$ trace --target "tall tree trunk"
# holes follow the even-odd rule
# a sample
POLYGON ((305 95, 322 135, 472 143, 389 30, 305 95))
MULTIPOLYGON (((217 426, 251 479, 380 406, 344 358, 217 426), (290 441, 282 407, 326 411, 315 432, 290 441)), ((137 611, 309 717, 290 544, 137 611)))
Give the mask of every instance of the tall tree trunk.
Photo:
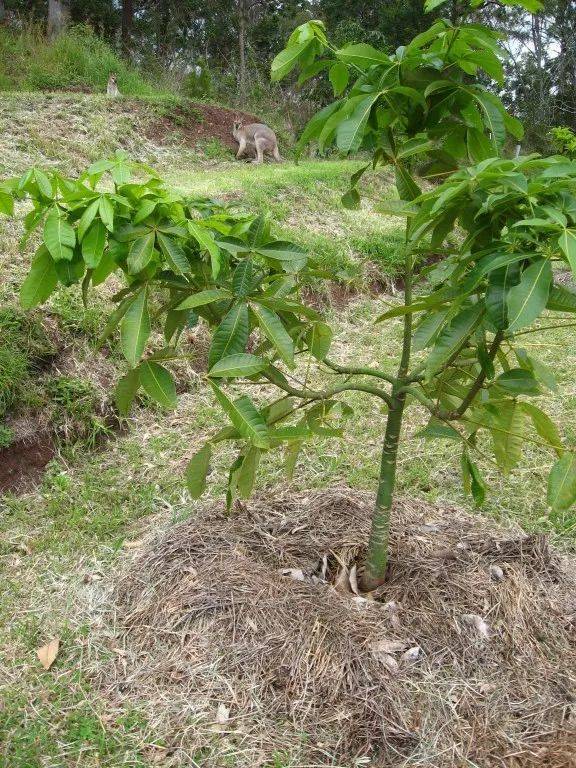
POLYGON ((4 2, 4 0, 0 0, 0 24, 3 24, 6 20, 6 12, 4 2))
POLYGON ((122 7, 121 37, 122 51, 123 54, 126 58, 130 58, 131 50, 131 36, 134 11, 133 4, 133 0, 123 0, 122 7))
POLYGON ((238 0, 238 35, 239 57, 239 65, 238 88, 240 98, 243 103, 246 98, 246 20, 247 13, 246 4, 246 0, 238 0))
POLYGON ((169 48, 168 33, 170 18, 170 0, 157 0, 158 13, 156 35, 156 49, 158 58, 163 62, 167 61, 169 48))
POLYGON ((47 31, 49 39, 53 39, 61 33, 66 27, 70 18, 70 0, 49 0, 48 9, 47 31))

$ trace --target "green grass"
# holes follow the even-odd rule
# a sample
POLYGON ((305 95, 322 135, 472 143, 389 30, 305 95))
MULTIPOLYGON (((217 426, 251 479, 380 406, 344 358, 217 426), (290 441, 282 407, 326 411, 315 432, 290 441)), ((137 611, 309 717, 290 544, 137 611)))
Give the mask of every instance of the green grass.
POLYGON ((118 56, 106 42, 101 39, 87 26, 73 26, 50 43, 39 28, 30 25, 17 34, 0 28, 0 90, 61 90, 79 88, 90 88, 104 93, 110 73, 117 72, 117 83, 122 94, 134 96, 149 97, 158 93, 158 89, 144 78, 141 73, 118 56))

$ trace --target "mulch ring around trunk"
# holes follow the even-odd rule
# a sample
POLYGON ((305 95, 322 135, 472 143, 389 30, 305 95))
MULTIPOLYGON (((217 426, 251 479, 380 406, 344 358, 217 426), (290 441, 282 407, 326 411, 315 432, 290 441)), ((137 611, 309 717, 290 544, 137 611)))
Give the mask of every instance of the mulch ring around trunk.
POLYGON ((228 517, 216 503, 146 544, 118 577, 114 598, 116 662, 99 671, 101 683, 113 709, 143 703, 154 728, 171 735, 161 748, 170 765, 185 765, 189 755, 202 755, 201 766, 376 766, 497 766, 565 768, 576 765, 576 587, 573 564, 551 549, 543 536, 526 536, 517 528, 506 529, 489 520, 411 499, 399 499, 395 506, 389 580, 376 594, 357 594, 354 562, 367 538, 372 498, 346 488, 319 492, 263 495, 228 517))

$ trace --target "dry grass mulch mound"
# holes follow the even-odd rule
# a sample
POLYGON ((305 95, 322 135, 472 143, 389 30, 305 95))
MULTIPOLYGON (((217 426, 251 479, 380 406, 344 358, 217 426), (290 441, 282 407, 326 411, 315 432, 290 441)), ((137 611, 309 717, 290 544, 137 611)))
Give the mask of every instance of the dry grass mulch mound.
POLYGON ((216 506, 169 530, 131 563, 117 585, 116 600, 120 653, 114 676, 103 681, 114 704, 145 702, 152 720, 172 735, 162 756, 168 765, 247 766, 361 766, 502 766, 564 768, 576 765, 576 584, 566 562, 550 550, 544 537, 529 537, 455 510, 404 499, 396 503, 390 579, 371 599, 355 594, 354 559, 367 535, 372 498, 342 488, 336 491, 261 497, 229 518, 216 506))

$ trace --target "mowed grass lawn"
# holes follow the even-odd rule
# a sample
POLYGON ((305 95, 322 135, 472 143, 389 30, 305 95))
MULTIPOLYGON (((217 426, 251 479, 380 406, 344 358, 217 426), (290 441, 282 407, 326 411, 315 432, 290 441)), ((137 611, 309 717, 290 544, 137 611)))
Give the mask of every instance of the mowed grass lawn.
MULTIPOLYGON (((127 431, 93 451, 82 441, 67 446, 49 466, 41 486, 22 496, 5 496, 0 502, 0 647, 0 768, 41 768, 154 765, 169 734, 157 733, 144 709, 127 711, 109 702, 97 686, 98 670, 118 658, 110 609, 110 589, 115 569, 147 534, 194 514, 203 501, 191 502, 182 484, 183 467, 208 434, 222 426, 222 415, 200 374, 196 375, 172 414, 145 407, 135 410, 127 431), (44 672, 36 657, 36 649, 57 636, 61 649, 52 669, 44 672)), ((370 260, 389 276, 398 272, 394 245, 401 241, 401 222, 374 213, 374 200, 392 194, 386 175, 366 180, 367 199, 359 212, 342 210, 339 200, 355 163, 307 161, 298 166, 290 163, 259 167, 224 162, 212 167, 168 168, 169 182, 194 194, 223 197, 249 210, 270 210, 280 231, 307 245, 324 268, 360 289, 365 284, 370 260)), ((374 490, 385 414, 359 393, 351 393, 348 402, 356 410, 344 439, 312 442, 303 451, 292 487, 300 489, 346 484, 359 489, 374 490)), ((576 518, 572 512, 551 518, 545 505, 545 483, 552 457, 534 438, 519 468, 503 479, 488 460, 478 459, 492 490, 481 514, 518 523, 527 530, 550 531, 560 547, 575 548, 576 518)), ((458 447, 447 441, 426 442, 415 436, 425 420, 416 406, 410 409, 399 465, 399 491, 443 504, 455 503, 470 511, 472 503, 460 490, 458 447)), ((394 367, 402 324, 374 325, 374 317, 397 298, 360 294, 345 308, 328 314, 336 332, 334 359, 394 367)), ((571 328, 526 337, 526 348, 558 372, 559 389, 545 406, 560 425, 568 444, 576 444, 576 355, 571 328)), ((14 226, 0 221, 0 280, 5 304, 15 303, 14 291, 25 270, 25 261, 18 253, 14 226)), ((281 455, 271 454, 261 464, 257 486, 260 491, 285 485, 281 455)), ((226 446, 216 455, 207 498, 221 498, 232 448, 226 446)), ((102 297, 91 307, 88 324, 77 318, 76 336, 93 327, 107 305, 102 297)), ((50 307, 55 316, 69 319, 82 308, 59 296, 50 307)), ((91 338, 89 333, 83 352, 90 351, 91 338)))

